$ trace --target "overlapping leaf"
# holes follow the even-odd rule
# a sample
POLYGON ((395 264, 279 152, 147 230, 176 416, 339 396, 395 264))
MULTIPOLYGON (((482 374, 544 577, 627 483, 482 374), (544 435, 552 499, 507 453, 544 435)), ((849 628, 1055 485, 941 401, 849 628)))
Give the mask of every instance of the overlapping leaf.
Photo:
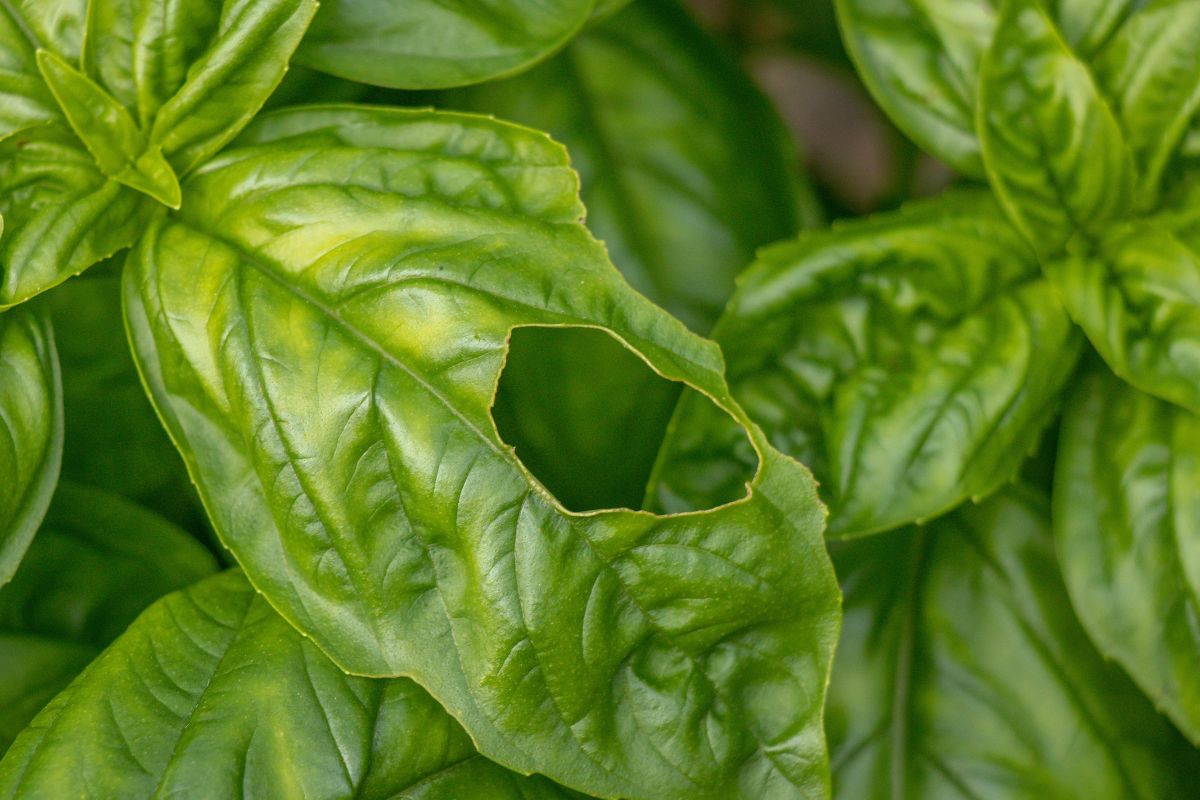
MULTIPOLYGON (((781 450, 812 466, 831 510, 830 536, 868 533, 936 516, 969 498, 984 496, 1012 478, 1051 417, 1078 353, 1080 341, 1033 256, 990 198, 979 194, 957 194, 868 221, 851 223, 769 248, 741 279, 739 290, 714 334, 726 353, 733 392, 781 450)), ((695 404, 681 403, 657 473, 656 501, 667 509, 730 489, 729 454, 753 455, 718 417, 695 404)))
POLYGON ((0 313, 0 587, 11 579, 45 513, 58 478, 61 460, 63 433, 63 415, 59 368, 50 324, 41 312, 24 309, 0 313))
POLYGON ((967 507, 928 526, 834 546, 834 556, 846 593, 845 628, 836 660, 828 711, 837 796, 853 800, 1000 798, 1154 800, 1191 797, 1200 772, 1198 755, 1153 709, 1121 671, 1097 655, 1073 615, 1055 560, 1044 500, 1009 489, 980 507, 967 507))
POLYGON ((582 225, 576 179, 561 148, 542 135, 480 117, 342 107, 265 116, 232 148, 185 183, 182 212, 153 226, 126 267, 126 312, 144 374, 225 543, 282 614, 352 673, 413 676, 450 709, 489 757, 520 771, 537 771, 592 794, 633 798, 821 797, 827 783, 820 708, 837 621, 837 593, 820 538, 822 512, 809 473, 773 449, 727 393, 719 351, 629 289, 582 225), (610 331, 665 376, 705 392, 744 428, 762 462, 745 498, 712 511, 666 517, 621 510, 568 514, 527 472, 498 437, 488 412, 509 335, 518 325, 575 325, 610 331))
POLYGON ((1097 368, 1073 392, 1066 411, 1055 484, 1054 522, 1065 578, 1079 616, 1101 651, 1121 664, 1144 690, 1194 741, 1200 741, 1200 675, 1195 668, 1200 656, 1200 510, 1200 480, 1200 417, 1135 390, 1097 368))
POLYGON ((227 572, 159 600, 37 717, 0 763, 0 793, 5 796, 107 798, 194 797, 276 798, 280 797, 442 800, 481 797, 497 800, 562 800, 578 796, 541 778, 519 776, 479 757, 462 728, 425 692, 409 680, 382 681, 347 676, 312 644, 296 632, 256 594, 239 572, 227 572))
POLYGON ((429 89, 468 85, 515 73, 553 54, 582 29, 601 6, 606 14, 619 4, 610 0, 548 0, 536 4, 517 0, 452 0, 325 0, 297 57, 302 63, 337 76, 376 85, 406 89, 429 89))
POLYGON ((0 73, 0 94, 6 110, 0 113, 0 212, 5 218, 5 234, 0 243, 0 308, 15 305, 131 245, 162 205, 178 206, 178 180, 231 139, 257 111, 278 82, 315 9, 314 0, 190 0, 170 7, 147 0, 92 0, 66 0, 27 2, 0 6, 0 46, 6 61, 0 73))
MULTIPOLYGON (((616 265, 634 286, 698 332, 709 331, 733 290, 734 276, 752 261, 756 247, 794 234, 801 224, 795 185, 799 172, 780 122, 743 74, 672 1, 646 0, 577 38, 562 55, 517 78, 445 95, 441 101, 455 108, 483 111, 548 132, 567 146, 580 173, 589 229, 605 242, 616 265)), ((631 496, 637 508, 679 389, 659 379, 603 337, 579 331, 545 331, 512 350, 497 408, 502 430, 527 445, 521 455, 540 477, 580 508, 594 507, 601 496, 631 496), (586 452, 609 468, 601 475, 579 469, 574 453, 586 452), (550 371, 561 365, 580 367, 561 371, 563 382, 554 381, 550 371)))
MULTIPOLYGON (((201 545, 174 526, 112 494, 65 483, 59 486, 47 517, 12 582, 0 589, 0 755, 41 708, 78 673, 146 607, 162 595, 188 586, 215 571, 215 560, 201 545)), ((92 738, 92 732, 84 729, 80 735, 92 738)))

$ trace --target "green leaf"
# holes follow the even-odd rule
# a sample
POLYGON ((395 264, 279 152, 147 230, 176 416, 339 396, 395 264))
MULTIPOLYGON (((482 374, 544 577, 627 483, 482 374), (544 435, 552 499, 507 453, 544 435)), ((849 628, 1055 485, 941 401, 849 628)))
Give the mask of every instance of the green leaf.
POLYGON ((564 150, 543 135, 478 116, 334 106, 264 116, 234 148, 192 176, 182 212, 150 229, 125 271, 127 316, 141 370, 221 535, 258 589, 344 668, 357 674, 415 677, 460 719, 486 756, 520 772, 536 771, 591 794, 632 798, 795 798, 822 796, 828 779, 821 729, 822 696, 838 620, 838 594, 821 542, 822 511, 807 470, 773 450, 727 393, 719 350, 631 290, 579 222, 582 210, 564 150), (513 327, 547 324, 600 328, 616 336, 662 374, 707 394, 743 426, 763 461, 745 498, 710 512, 664 517, 626 510, 569 514, 527 473, 496 433, 488 411, 513 327))
MULTIPOLYGON (((967 499, 986 495, 1011 479, 1049 421, 1079 351, 1080 340, 1028 248, 987 195, 962 193, 915 205, 899 212, 849 224, 767 248, 741 279, 739 289, 714 333, 726 354, 733 393, 779 449, 813 468, 831 512, 828 535, 835 537, 869 533, 936 516, 967 499)), ((669 509, 728 489, 732 475, 721 466, 734 454, 744 462, 753 455, 714 414, 685 401, 677 411, 653 487, 657 505, 669 509)))
POLYGON ((63 435, 63 420, 60 378, 52 331, 48 321, 41 312, 19 309, 0 314, 0 587, 11 579, 45 513, 59 475, 63 435))
POLYGON ((1067 405, 1055 481, 1054 524, 1066 583, 1081 620, 1101 651, 1125 668, 1146 693, 1194 742, 1200 742, 1200 628, 1200 511, 1195 487, 1200 486, 1200 417, 1139 392, 1098 368, 1077 386, 1067 405))
POLYGON ((0 4, 0 140, 23 130, 52 122, 61 118, 54 100, 42 80, 36 64, 34 43, 30 41, 19 19, 15 17, 6 5, 0 4))
MULTIPOLYGON (((800 175, 786 133, 765 100, 712 40, 673 2, 642 0, 615 18, 584 33, 556 58, 520 77, 443 95, 441 104, 484 112, 546 131, 567 146, 581 177, 589 229, 605 242, 615 263, 633 286, 699 332, 709 331, 733 290, 734 277, 751 261, 758 246, 795 234, 801 225, 794 176, 800 175)), ((633 494, 632 508, 639 505, 665 426, 679 395, 678 386, 663 382, 607 337, 575 331, 526 331, 534 346, 512 349, 497 402, 518 439, 528 444, 524 458, 546 482, 564 491, 561 499, 573 508, 594 507, 600 497, 633 494), (575 454, 585 449, 595 461, 613 465, 603 479, 578 469, 575 454), (563 380, 548 380, 556 369, 563 380)))
POLYGON ((1151 208, 1157 205, 1159 186, 1165 172, 1200 107, 1200 48, 1195 47, 1200 33, 1200 3, 1189 0, 1161 0, 1150 4, 1129 19, 1097 61, 1097 80, 1111 99, 1117 117, 1127 137, 1139 171, 1138 198, 1142 207, 1151 208))
POLYGON ((533 65, 554 53, 581 30, 591 17, 597 0, 547 0, 535 4, 518 0, 409 0, 399 3, 388 0, 325 0, 296 56, 300 63, 347 79, 399 89, 430 89, 463 86, 513 74, 533 65))
POLYGON ((1200 772, 1197 754, 1151 707, 1123 673, 1097 655, 1074 617, 1058 571, 1043 498, 1009 490, 977 508, 969 506, 928 526, 835 546, 834 558, 845 589, 845 626, 835 665, 827 714, 838 798, 849 800, 927 800, 939 798, 1036 798, 1040 800, 1165 800, 1192 797, 1200 772))
POLYGON ((60 283, 132 244, 160 205, 154 200, 99 173, 93 160, 64 123, 30 129, 0 142, 0 211, 5 225, 0 241, 0 309, 16 305, 60 283))
POLYGON ((123 184, 146 194, 171 208, 178 208, 181 200, 178 179, 158 148, 145 146, 144 138, 128 111, 89 78, 49 51, 39 50, 36 55, 39 70, 73 129, 93 156, 101 172, 123 184))
POLYGON ((983 176, 984 172, 975 126, 976 95, 980 60, 992 38, 996 23, 995 0, 964 2, 960 0, 836 0, 837 11, 845 45, 870 92, 895 123, 918 144, 966 175, 983 176))
POLYGON ((66 430, 62 477, 123 495, 192 530, 201 527, 203 514, 179 454, 169 440, 145 394, 131 357, 129 344, 120 317, 120 282, 117 274, 101 264, 83 279, 70 281, 45 297, 52 315, 62 375, 65 418, 71 421, 66 430))
POLYGON ((158 517, 112 494, 64 482, 58 488, 45 520, 12 582, 0 589, 0 755, 41 708, 79 672, 147 606, 162 595, 186 587, 217 569, 212 555, 189 536, 158 517))
POLYGON ((988 178, 1003 207, 1040 254, 1055 255, 1074 237, 1092 238, 1132 208, 1135 176, 1132 157, 1119 123, 1097 87, 1088 67, 1071 49, 1039 0, 1004 0, 995 37, 982 63, 977 124, 988 178))
POLYGON ((333 798, 452 800, 477 797, 498 800, 563 800, 577 796, 541 778, 516 775, 484 760, 474 750, 465 732, 417 685, 407 680, 382 681, 348 676, 290 626, 235 572, 227 572, 165 597, 149 609, 33 721, 0 763, 0 795, 29 797, 132 798, 146 797, 333 798))
POLYGON ((3 0, 0 4, 11 14, 28 33, 29 39, 38 47, 50 50, 68 61, 77 62, 80 55, 86 17, 89 0, 3 0))
MULTIPOLYGON (((160 146, 179 174, 187 174, 230 142, 254 117, 282 79, 289 61, 317 9, 317 0, 225 0, 220 6, 220 25, 203 40, 208 47, 189 66, 186 79, 159 110, 150 129, 150 140, 160 146)), ((157 14, 160 3, 155 0, 137 0, 143 14, 157 14)), ((173 30, 182 30, 186 21, 177 19, 173 30)), ((104 48, 104 36, 97 47, 104 48)))
POLYGON ((488 113, 547 132, 566 145, 581 177, 589 228, 607 244, 614 262, 634 287, 700 333, 710 330, 733 291, 734 279, 762 245, 796 234, 801 225, 794 177, 800 173, 789 138, 771 107, 723 51, 672 0, 648 0, 635 4, 618 17, 583 34, 557 58, 518 78, 450 94, 442 99, 448 106, 488 113))
POLYGON ((1197 246, 1200 241, 1177 229, 1170 213, 1115 225, 1096 242, 1094 255, 1068 255, 1047 263, 1046 268, 1067 309, 1114 372, 1141 390, 1200 412, 1200 256, 1197 246))

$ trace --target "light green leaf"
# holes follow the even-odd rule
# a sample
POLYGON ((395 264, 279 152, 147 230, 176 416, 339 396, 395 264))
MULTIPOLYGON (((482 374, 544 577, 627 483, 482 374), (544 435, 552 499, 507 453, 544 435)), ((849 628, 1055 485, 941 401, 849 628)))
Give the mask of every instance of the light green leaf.
MULTIPOLYGON (((794 180, 800 171, 778 118, 737 67, 673 1, 642 0, 617 17, 584 33, 556 58, 520 77, 446 94, 440 102, 453 107, 486 112, 548 132, 568 147, 574 167, 580 171, 589 229, 605 242, 614 262, 633 286, 699 332, 709 331, 733 290, 734 278, 753 258, 757 247, 794 234, 801 225, 794 180)), ((512 350, 497 402, 516 437, 528 445, 522 456, 571 508, 596 508, 602 497, 632 496, 632 507, 639 505, 666 423, 679 396, 678 387, 661 380, 605 335, 545 330, 524 333, 531 346, 512 350), (577 467, 578 452, 611 466, 602 479, 577 467)))
POLYGON ((1200 107, 1200 49, 1195 45, 1200 39, 1200 3, 1193 0, 1157 0, 1133 15, 1103 52, 1097 63, 1097 80, 1111 99, 1117 117, 1127 137, 1139 170, 1138 198, 1143 208, 1151 208, 1158 204, 1159 183, 1200 107))
POLYGON ((975 125, 975 113, 979 63, 993 35, 996 23, 995 0, 968 2, 957 0, 837 0, 836 6, 846 48, 872 95, 897 125, 918 144, 963 173, 977 177, 984 174, 975 125))
POLYGON ((29 40, 20 20, 4 4, 0 4, 0 140, 23 130, 52 122, 61 118, 56 104, 42 80, 36 64, 35 44, 29 40))
MULTIPOLYGON (((220 24, 205 41, 207 47, 188 68, 187 78, 159 110, 150 129, 151 141, 161 146, 170 163, 184 175, 216 153, 250 122, 282 79, 290 59, 317 9, 317 0, 224 0, 220 7, 220 24)), ((157 13, 158 2, 138 0, 144 14, 157 13)), ((176 29, 186 21, 176 20, 176 29)))
POLYGON ((0 241, 0 309, 16 305, 84 270, 132 244, 160 205, 151 198, 101 174, 90 156, 64 123, 27 130, 0 142, 0 211, 5 226, 0 241))
POLYGON ((358 674, 414 676, 460 719, 486 756, 519 771, 537 771, 591 794, 632 798, 819 798, 828 787, 820 708, 838 617, 838 596, 820 536, 823 513, 807 470, 773 450, 727 393, 719 350, 629 289, 586 229, 565 151, 543 135, 477 116, 334 106, 270 115, 187 183, 183 212, 150 229, 126 270, 126 309, 140 367, 221 535, 257 587, 343 667, 358 674), (510 332, 518 325, 590 326, 613 333, 663 375, 703 391, 744 427, 763 461, 745 498, 712 511, 667 517, 616 509, 582 515, 565 512, 501 443, 488 412, 510 332))
POLYGON ((541 778, 515 775, 479 757, 464 731, 417 685, 407 680, 381 681, 348 676, 271 609, 238 572, 227 572, 165 597, 150 608, 32 722, 0 763, 0 795, 28 797, 128 798, 201 797, 432 800, 563 800, 577 796, 541 778))
POLYGON ((79 58, 89 0, 2 0, 1 4, 12 14, 29 33, 29 38, 39 47, 50 50, 68 61, 77 62, 79 58))
POLYGON ((519 0, 409 0, 399 3, 388 0, 323 0, 320 10, 296 57, 300 63, 348 79, 400 89, 430 89, 463 86, 514 74, 550 56, 576 35, 592 16, 597 0, 547 0, 535 4, 519 0))
POLYGON ((963 800, 976 797, 1015 800, 1166 800, 1193 796, 1200 772, 1198 754, 1156 713, 1122 672, 1097 655, 1072 613, 1055 558, 1044 500, 1010 489, 981 506, 965 508, 924 528, 910 529, 834 547, 834 558, 845 589, 845 627, 836 660, 827 714, 837 797, 853 800, 963 800))
POLYGON ((148 400, 132 360, 129 344, 120 317, 120 280, 109 265, 99 265, 83 279, 69 281, 44 298, 52 314, 62 375, 65 418, 70 421, 66 429, 62 477, 123 495, 191 530, 201 527, 203 514, 179 454, 171 443, 148 400))
POLYGON ((1117 119, 1099 91, 1086 64, 1070 48, 1039 0, 1004 0, 995 38, 982 62, 977 125, 990 184, 1011 218, 1041 254, 1055 255, 1074 237, 1081 236, 1086 241, 1132 208, 1135 175, 1131 154, 1117 119))
POLYGON ((214 557, 189 536, 158 517, 111 494, 63 482, 58 488, 45 520, 11 583, 0 589, 0 755, 37 712, 155 599, 169 592, 183 588, 216 571, 214 557))
POLYGON ((157 147, 147 147, 141 132, 127 110, 89 78, 49 51, 38 50, 37 63, 42 75, 74 131, 94 157, 101 172, 121 183, 146 194, 171 208, 179 208, 180 190, 177 177, 157 147))
POLYGON ((11 579, 45 513, 59 475, 63 436, 63 421, 60 376, 51 326, 42 313, 24 309, 0 313, 0 587, 11 579))
MULTIPOLYGON (((828 535, 836 537, 869 533, 936 516, 969 498, 985 496, 1012 478, 1050 420, 1081 343, 1031 252, 988 196, 962 193, 915 205, 893 214, 847 224, 766 249, 747 272, 714 334, 727 356, 732 391, 778 449, 813 467, 831 511, 828 535)), ((657 504, 667 509, 730 489, 731 474, 722 467, 735 454, 744 462, 753 456, 715 415, 687 401, 678 408, 653 487, 657 504)))
POLYGON ((1080 618, 1101 651, 1124 667, 1144 691, 1193 741, 1200 742, 1200 627, 1200 508, 1196 489, 1200 484, 1200 417, 1141 393, 1100 369, 1094 369, 1070 396, 1064 421, 1055 483, 1054 523, 1065 579, 1080 618))
POLYGON ((1096 243, 1094 255, 1068 255, 1046 263, 1046 270, 1070 313, 1114 372, 1141 390, 1200 412, 1200 257, 1196 239, 1181 229, 1168 211, 1158 216, 1112 226, 1096 243))

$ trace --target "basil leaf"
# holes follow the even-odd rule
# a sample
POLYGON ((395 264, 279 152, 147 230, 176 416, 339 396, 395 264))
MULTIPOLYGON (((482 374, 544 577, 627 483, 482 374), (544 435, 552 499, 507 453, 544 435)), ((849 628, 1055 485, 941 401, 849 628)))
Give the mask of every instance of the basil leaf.
POLYGON ((1200 769, 1197 754, 1152 708, 1121 671, 1098 656, 1074 617, 1059 574, 1043 499, 1010 489, 979 507, 969 506, 928 526, 835 546, 834 558, 845 589, 845 626, 836 661, 827 714, 838 796, 854 800, 984 797, 1097 800, 1162 799, 1192 797, 1200 769))
POLYGON ((350 673, 417 678, 462 721, 485 755, 520 772, 535 771, 592 794, 670 798, 802 797, 821 792, 828 779, 820 728, 822 693, 837 623, 837 591, 821 540, 822 511, 809 473, 771 448, 727 393, 719 350, 629 289, 583 226, 576 181, 562 148, 540 134, 485 118, 432 112, 343 107, 271 114, 186 184, 183 211, 151 228, 125 269, 126 309, 140 367, 221 535, 256 586, 350 673), (513 327, 544 324, 591 327, 611 332, 667 378, 688 383, 714 400, 745 428, 763 462, 745 499, 710 512, 666 517, 621 510, 572 515, 532 479, 497 435, 488 410, 513 327))
POLYGON ((64 123, 27 130, 0 142, 0 210, 4 225, 0 243, 0 309, 17 305, 131 245, 154 214, 158 203, 148 196, 128 188, 100 173, 91 157, 64 123))
MULTIPOLYGON (((768 104, 714 42, 674 2, 643 0, 613 19, 584 33, 556 58, 520 77, 447 94, 441 100, 452 107, 486 112, 548 132, 567 146, 581 177, 589 229, 605 242, 615 263, 632 285, 697 331, 709 331, 733 290, 734 277, 753 258, 756 247, 796 233, 801 223, 794 177, 800 174, 785 133, 768 104)), ((570 508, 597 508, 614 495, 631 498, 627 505, 638 507, 668 420, 679 395, 678 386, 661 380, 610 338, 587 331, 525 331, 530 346, 512 348, 496 403, 501 430, 527 446, 521 456, 570 508), (611 466, 602 479, 578 466, 580 451, 611 466)))
POLYGON ((1138 198, 1143 208, 1157 206, 1159 185, 1165 171, 1200 108, 1200 50, 1195 45, 1200 33, 1200 3, 1173 0, 1159 0, 1148 5, 1130 18, 1102 53, 1096 64, 1097 80, 1113 103, 1114 110, 1126 135, 1139 171, 1138 198))
POLYGON ((995 0, 963 3, 956 0, 837 0, 836 6, 846 48, 869 91, 897 125, 918 144, 968 176, 984 175, 979 144, 975 131, 975 113, 979 63, 993 35, 996 23, 995 0))
POLYGON ((462 86, 514 74, 551 55, 578 33, 591 17, 597 0, 549 0, 534 4, 517 0, 408 0, 400 4, 389 0, 324 0, 297 56, 300 63, 340 77, 398 89, 431 89, 462 86))
POLYGON ((49 93, 40 76, 35 59, 35 48, 18 21, 4 4, 0 4, 0 140, 26 129, 61 119, 54 99, 49 93))
POLYGON ((41 312, 19 309, 0 314, 0 587, 11 579, 45 513, 59 475, 63 434, 63 421, 60 376, 51 326, 41 312))
POLYGON ((452 93, 443 99, 452 107, 489 113, 548 132, 566 145, 581 177, 589 228, 607 244, 614 262, 633 286, 699 332, 710 330, 733 291, 735 277, 763 244, 796 234, 802 223, 795 178, 799 173, 787 134, 770 106, 709 36, 674 1, 649 0, 637 3, 612 20, 589 30, 555 59, 515 79, 452 93))
POLYGON ((183 588, 216 571, 213 556, 188 535, 154 515, 112 494, 64 482, 58 488, 45 520, 12 582, 0 590, 0 755, 41 708, 80 671, 148 605, 166 593, 183 588))
POLYGON ((184 465, 147 399, 133 362, 123 326, 119 324, 120 282, 116 274, 110 274, 108 265, 100 265, 82 279, 69 281, 44 298, 52 313, 62 377, 65 418, 70 421, 66 429, 62 477, 119 494, 163 515, 183 527, 194 530, 202 527, 202 513, 184 465))
POLYGON ((1038 0, 1004 0, 995 37, 981 65, 978 126, 988 178, 1000 202, 1039 253, 1052 255, 1063 249, 1074 235, 1093 236, 1131 209, 1135 176, 1131 154, 1117 119, 1099 91, 1086 64, 1077 57, 1038 0))
MULTIPOLYGON (((777 448, 814 468, 830 511, 829 537, 865 534, 936 516, 969 498, 985 496, 1012 478, 1050 420, 1081 343, 1028 248, 988 196, 979 194, 956 194, 768 248, 747 272, 714 334, 727 356, 733 392, 777 448)), ((731 453, 746 461, 753 454, 698 404, 684 402, 676 412, 672 436, 661 458, 654 490, 657 503, 667 509, 728 489, 732 475, 721 467, 731 453)))
POLYGON ((484 796, 498 800, 549 800, 576 796, 541 778, 513 774, 478 757, 464 731, 418 685, 406 680, 381 681, 347 676, 258 597, 239 572, 227 572, 165 597, 149 609, 33 721, 0 763, 0 794, 27 796, 73 796, 87 798, 188 796, 345 798, 417 798, 441 800, 484 796))
POLYGON ((1169 213, 1115 225, 1096 242, 1094 255, 1068 255, 1048 262, 1045 270, 1057 287, 1067 309, 1114 372, 1142 390, 1200 412, 1200 264, 1195 243, 1184 232, 1173 230, 1169 213))
POLYGON ((37 62, 42 75, 76 134, 82 140, 104 174, 123 184, 146 194, 171 208, 178 208, 181 200, 178 178, 157 147, 144 147, 140 131, 128 111, 96 84, 50 51, 40 50, 37 55, 37 62))
POLYGON ((1 5, 16 18, 37 46, 47 49, 68 60, 77 61, 80 54, 89 0, 5 0, 1 5))
POLYGON ((1200 508, 1194 499, 1200 473, 1195 454, 1200 451, 1200 417, 1139 392, 1098 368, 1079 384, 1067 404, 1055 483, 1054 523, 1066 583, 1081 620, 1101 651, 1121 665, 1193 741, 1200 741, 1200 677, 1195 669, 1200 647, 1200 508))

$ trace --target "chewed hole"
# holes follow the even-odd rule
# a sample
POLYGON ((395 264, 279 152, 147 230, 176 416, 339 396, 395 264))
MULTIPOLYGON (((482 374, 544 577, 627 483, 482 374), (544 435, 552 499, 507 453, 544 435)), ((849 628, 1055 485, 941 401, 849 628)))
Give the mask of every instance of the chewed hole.
MULTIPOLYGON (((732 427, 736 424, 707 398, 682 384, 662 378, 606 331, 584 328, 521 327, 513 330, 506 365, 501 375, 492 414, 502 440, 513 447, 523 464, 569 511, 580 512, 614 508, 642 509, 647 485, 676 402, 690 394, 688 406, 706 403, 732 427)), ((691 510, 716 506, 743 496, 754 469, 738 464, 732 491, 715 492, 690 508, 672 507, 670 511, 691 510)))

